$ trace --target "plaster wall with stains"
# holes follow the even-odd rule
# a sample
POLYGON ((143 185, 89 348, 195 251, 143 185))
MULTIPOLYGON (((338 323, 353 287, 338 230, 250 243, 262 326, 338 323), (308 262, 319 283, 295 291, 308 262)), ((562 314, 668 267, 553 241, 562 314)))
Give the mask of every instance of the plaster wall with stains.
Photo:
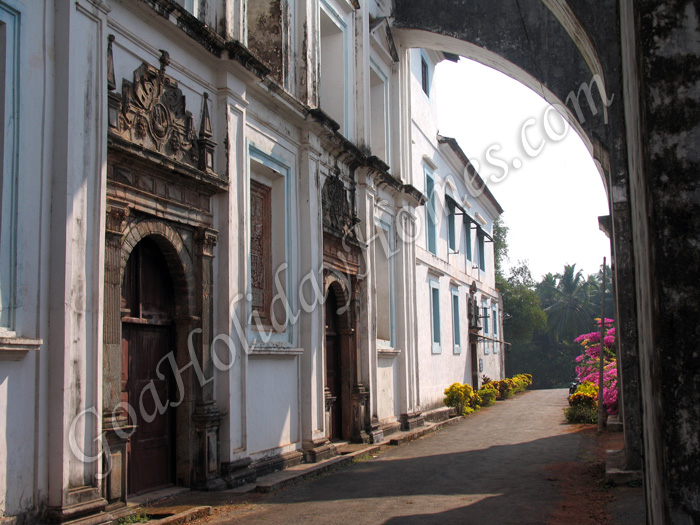
POLYGON ((695 318, 700 295, 694 270, 700 262, 700 250, 697 236, 700 229, 700 181, 700 70, 697 65, 700 53, 700 7, 696 2, 680 1, 661 4, 643 2, 635 6, 634 13, 638 29, 637 54, 640 68, 638 82, 642 120, 642 181, 637 198, 646 200, 650 282, 640 292, 647 337, 640 339, 641 381, 644 395, 648 508, 654 519, 683 523, 700 517, 700 483, 696 474, 700 468, 700 376, 697 341, 700 334, 695 318))

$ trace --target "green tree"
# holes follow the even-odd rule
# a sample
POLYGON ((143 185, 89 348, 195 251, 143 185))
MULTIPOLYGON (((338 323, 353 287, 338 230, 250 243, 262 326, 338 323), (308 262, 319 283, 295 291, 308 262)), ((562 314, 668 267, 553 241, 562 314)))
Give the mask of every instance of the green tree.
MULTIPOLYGON (((504 328, 505 338, 511 345, 511 353, 518 353, 531 342, 536 331, 544 331, 547 327, 547 317, 540 305, 540 301, 534 289, 535 284, 526 261, 518 261, 518 265, 512 268, 508 279, 503 280, 499 285, 503 300, 504 316, 504 328)), ((529 372, 523 368, 522 372, 529 372)))
POLYGON ((555 292, 557 283, 554 274, 549 272, 544 275, 541 281, 537 283, 535 289, 539 297, 543 310, 555 303, 555 292))

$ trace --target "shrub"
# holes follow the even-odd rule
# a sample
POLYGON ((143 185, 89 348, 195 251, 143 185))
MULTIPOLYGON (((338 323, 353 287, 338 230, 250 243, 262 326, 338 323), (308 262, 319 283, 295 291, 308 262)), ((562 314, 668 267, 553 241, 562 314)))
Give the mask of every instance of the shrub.
POLYGON ((458 415, 466 415, 471 413, 479 408, 480 398, 474 391, 472 387, 468 384, 454 383, 444 391, 445 397, 443 401, 446 406, 452 407, 456 408, 458 415))
POLYGON ((513 377, 512 381, 514 385, 514 393, 519 393, 525 391, 532 383, 532 376, 528 374, 518 374, 513 377))
POLYGON ((577 404, 565 409, 565 416, 568 423, 596 424, 598 418, 597 407, 593 407, 583 404, 577 404))
POLYGON ((478 395, 480 399, 480 403, 482 407, 490 406, 494 404, 498 395, 498 390, 492 383, 484 384, 478 392, 478 395))
POLYGON ((514 387, 515 385, 512 379, 504 379, 496 382, 499 393, 498 399, 504 400, 509 398, 514 395, 514 387))

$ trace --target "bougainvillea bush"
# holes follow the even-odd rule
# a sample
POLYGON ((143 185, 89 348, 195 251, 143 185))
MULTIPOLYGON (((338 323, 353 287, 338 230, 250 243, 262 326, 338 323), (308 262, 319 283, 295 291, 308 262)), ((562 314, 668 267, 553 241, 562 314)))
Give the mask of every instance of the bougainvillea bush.
MULTIPOLYGON (((603 398, 605 407, 608 414, 613 415, 618 413, 618 395, 617 364, 614 350, 615 340, 615 331, 613 319, 603 319, 604 325, 603 349, 604 369, 604 383, 603 398)), ((579 335, 574 341, 582 345, 584 350, 576 359, 576 375, 582 383, 587 381, 597 385, 598 381, 601 348, 600 339, 600 331, 579 335)), ((601 326, 601 319, 596 319, 597 325, 601 326)))

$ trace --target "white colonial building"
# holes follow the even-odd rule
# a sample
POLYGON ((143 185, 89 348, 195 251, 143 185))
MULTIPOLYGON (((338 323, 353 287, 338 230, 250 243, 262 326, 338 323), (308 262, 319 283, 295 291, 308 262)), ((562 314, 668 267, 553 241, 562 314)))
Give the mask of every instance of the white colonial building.
POLYGON ((493 230, 494 220, 504 212, 456 141, 439 135, 436 117, 437 112, 436 87, 433 82, 435 67, 441 60, 456 60, 454 56, 422 49, 412 49, 408 54, 412 116, 410 127, 411 141, 409 155, 414 183, 427 197, 427 203, 419 213, 424 232, 416 238, 416 269, 417 341, 420 348, 418 366, 420 373, 421 406, 424 411, 441 407, 445 386, 455 382, 468 383, 478 390, 483 374, 495 380, 504 378, 505 370, 501 299, 495 281, 493 230))
POLYGON ((454 381, 473 382, 478 374, 502 375, 501 314, 494 285, 492 225, 501 210, 455 142, 438 136, 429 84, 439 53, 416 50, 392 36, 388 23, 390 1, 322 0, 0 0, 2 156, 0 226, 0 449, 0 516, 100 524, 122 515, 128 496, 174 485, 210 490, 247 482, 264 473, 303 461, 318 461, 336 454, 335 441, 380 440, 390 432, 423 424, 424 413, 440 406, 444 388, 454 381))

